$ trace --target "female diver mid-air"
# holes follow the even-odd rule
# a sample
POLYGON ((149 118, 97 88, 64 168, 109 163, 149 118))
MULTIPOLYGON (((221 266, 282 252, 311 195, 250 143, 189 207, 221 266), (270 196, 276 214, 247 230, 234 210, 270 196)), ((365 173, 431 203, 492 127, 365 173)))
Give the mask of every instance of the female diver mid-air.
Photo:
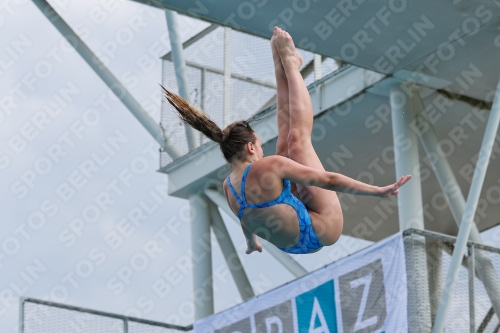
POLYGON ((333 245, 339 238, 343 228, 343 215, 336 191, 361 195, 385 197, 398 194, 399 188, 410 179, 410 175, 401 177, 396 183, 383 187, 374 186, 360 182, 340 174, 325 171, 312 145, 311 136, 313 121, 313 112, 310 96, 299 70, 302 63, 302 57, 297 53, 290 34, 275 26, 271 44, 275 69, 277 92, 276 96, 277 108, 278 137, 276 147, 276 155, 264 157, 261 140, 246 121, 236 121, 222 130, 202 112, 199 111, 180 97, 164 89, 167 99, 177 111, 180 118, 185 122, 219 144, 222 152, 232 171, 222 185, 230 208, 239 219, 247 242, 247 254, 257 251, 262 252, 262 245, 258 242, 256 235, 267 240, 285 252, 299 254, 316 252, 324 246, 333 245))

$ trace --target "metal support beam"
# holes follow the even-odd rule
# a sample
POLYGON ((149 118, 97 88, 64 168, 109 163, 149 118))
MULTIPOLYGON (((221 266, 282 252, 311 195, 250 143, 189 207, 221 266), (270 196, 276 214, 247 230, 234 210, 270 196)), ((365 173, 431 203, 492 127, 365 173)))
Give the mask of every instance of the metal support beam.
POLYGON ((318 54, 314 54, 314 80, 316 81, 322 78, 322 56, 318 54))
MULTIPOLYGON (((186 41, 182 44, 182 48, 185 49, 193 44, 208 34, 213 31, 218 27, 220 27, 216 24, 212 24, 197 34, 186 41)), ((161 59, 171 61, 172 59, 172 51, 168 52, 168 53, 161 57, 161 59)))
POLYGON ((467 200, 458 235, 445 284, 434 326, 432 332, 435 333, 442 332, 444 327, 451 297, 454 290, 455 283, 459 272, 460 264, 465 251, 467 242, 474 220, 474 216, 489 162, 500 119, 500 103, 499 99, 500 89, 500 80, 496 89, 494 101, 491 110, 482 143, 467 200))
MULTIPOLYGON (((275 89, 276 89, 276 85, 273 83, 253 78, 235 73, 231 73, 231 78, 254 84, 261 85, 268 88, 275 89)), ((205 71, 217 74, 224 75, 224 71, 210 66, 205 65, 190 61, 186 61, 186 65, 190 67, 193 67, 201 70, 201 71, 205 70, 205 71)))
MULTIPOLYGON (((206 75, 206 69, 202 69, 201 71, 200 84, 200 106, 201 110, 204 110, 205 106, 205 95, 206 75)), ((203 140, 204 135, 201 131, 199 134, 199 144, 201 147, 203 140)))
MULTIPOLYGON (((455 177, 452 169, 443 153, 438 149, 439 143, 436 132, 418 92, 416 89, 411 89, 414 94, 417 116, 414 123, 416 131, 418 135, 437 178, 457 225, 459 225, 462 218, 465 207, 465 200, 459 185, 455 177)), ((470 239, 474 242, 482 242, 476 227, 477 239, 470 239)))
MULTIPOLYGON (((189 89, 186 74, 186 66, 183 51, 182 41, 178 30, 177 17, 177 13, 171 10, 165 9, 166 16, 173 59, 177 82, 179 91, 179 95, 187 101, 189 101, 189 89)), ((197 148, 196 131, 190 126, 184 123, 184 125, 189 151, 191 151, 197 148)))
MULTIPOLYGON (((390 99, 392 119, 396 175, 397 180, 400 176, 411 174, 413 179, 401 188, 398 197, 398 209, 400 230, 404 230, 409 228, 424 229, 422 196, 419 163, 418 142, 417 135, 411 130, 410 125, 415 120, 415 111, 413 105, 412 97, 405 94, 398 84, 393 84, 390 88, 390 99)), ((408 317, 408 326, 412 332, 428 332, 431 326, 430 315, 430 306, 425 238, 418 235, 414 235, 405 239, 405 245, 413 247, 413 251, 408 251, 406 255, 408 269, 411 273, 408 277, 408 284, 415 287, 409 289, 408 314, 415 314, 408 317)))
POLYGON ((416 134, 410 129, 410 124, 415 121, 415 112, 412 101, 412 96, 407 96, 405 92, 400 88, 398 84, 391 85, 390 96, 390 100, 392 119, 396 175, 397 180, 400 176, 411 174, 413 179, 401 188, 398 197, 398 209, 400 230, 404 230, 409 228, 424 229, 421 185, 419 165, 418 140, 416 134))
POLYGON ((129 331, 128 326, 129 328, 128 321, 125 317, 123 320, 123 331, 124 333, 128 333, 129 331))
POLYGON ((165 135, 162 129, 156 121, 152 119, 146 111, 141 106, 121 83, 107 68, 81 39, 45 0, 32 0, 33 2, 68 42, 69 44, 73 46, 78 53, 92 69, 104 82, 108 87, 146 129, 160 145, 170 156, 174 160, 178 158, 182 155, 180 151, 165 135))
POLYGON ((193 277, 193 296, 195 309, 194 318, 195 321, 208 316, 214 313, 213 290, 212 267, 211 236, 210 230, 209 203, 208 199, 202 194, 194 194, 189 197, 191 216, 191 237, 192 255, 193 277))
POLYGON ((25 333, 24 330, 24 309, 25 297, 21 296, 19 302, 19 318, 18 329, 20 333, 25 333))
MULTIPOLYGON (((279 262, 287 269, 297 278, 305 275, 309 272, 294 260, 291 256, 286 253, 281 251, 277 247, 263 239, 259 239, 263 247, 279 262)), ((205 189, 205 194, 212 200, 214 204, 218 206, 222 209, 239 225, 240 223, 237 218, 234 214, 230 209, 224 196, 216 190, 210 189, 205 189)))
POLYGON ((488 326, 491 320, 495 314, 493 308, 490 308, 488 312, 486 314, 478 328, 477 333, 484 333, 484 332, 488 326))
MULTIPOLYGON (((460 227, 465 209, 465 199, 451 167, 443 153, 438 150, 439 142, 436 132, 428 115, 424 105, 417 90, 412 89, 415 95, 415 103, 417 110, 417 116, 415 124, 416 130, 441 187, 456 223, 460 229, 460 227)), ((475 251, 475 259, 477 262, 477 273, 481 281, 482 281, 496 313, 500 315, 500 280, 496 272, 489 256, 485 251, 475 251)), ((468 240, 475 243, 482 244, 483 242, 476 224, 472 223, 468 240)))
POLYGON ((468 261, 468 268, 469 290, 469 319, 470 333, 475 333, 475 300, 474 296, 475 292, 474 282, 475 278, 475 252, 474 245, 469 246, 468 261))
POLYGON ((223 85, 224 89, 223 118, 223 128, 230 124, 231 94, 231 28, 225 26, 224 31, 224 83, 223 85))
MULTIPOLYGON (((315 64, 318 63, 314 61, 316 60, 315 58, 312 60, 305 66, 300 70, 301 75, 303 79, 307 79, 306 78, 311 72, 315 70, 315 64)), ((321 62, 325 61, 328 58, 325 56, 321 56, 321 62)))
POLYGON ((210 213, 212 225, 212 230, 214 233, 218 242, 225 259, 227 265, 243 301, 245 301, 255 296, 252 287, 237 253, 217 206, 212 202, 210 202, 210 213))
POLYGON ((427 264, 428 274, 429 296, 431 319, 431 324, 434 320, 438 310, 440 296, 442 292, 442 273, 443 253, 441 248, 443 243, 438 240, 430 238, 425 239, 426 250, 427 264))

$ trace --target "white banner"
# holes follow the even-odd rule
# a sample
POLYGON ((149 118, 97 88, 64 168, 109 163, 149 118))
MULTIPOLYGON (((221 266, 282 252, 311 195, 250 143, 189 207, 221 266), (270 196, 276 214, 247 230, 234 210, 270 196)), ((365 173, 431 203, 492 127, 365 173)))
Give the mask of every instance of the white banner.
POLYGON ((402 234, 400 233, 389 238, 285 285, 231 308, 195 322, 194 333, 321 333, 354 332, 358 333, 407 332, 407 285, 404 248, 402 234))

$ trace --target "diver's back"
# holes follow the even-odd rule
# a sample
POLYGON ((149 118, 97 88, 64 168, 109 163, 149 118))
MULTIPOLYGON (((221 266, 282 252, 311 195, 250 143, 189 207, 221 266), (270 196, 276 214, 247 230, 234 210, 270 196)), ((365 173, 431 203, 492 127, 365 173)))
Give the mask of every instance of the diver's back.
POLYGON ((280 247, 288 246, 295 243, 300 232, 299 224, 297 214, 294 208, 288 203, 291 195, 290 190, 290 181, 281 179, 277 174, 270 171, 266 164, 259 161, 248 165, 243 173, 239 172, 233 172, 224 183, 224 190, 231 209, 235 215, 239 216, 242 223, 246 228, 261 237, 280 247), (243 183, 244 187, 242 192, 243 183))

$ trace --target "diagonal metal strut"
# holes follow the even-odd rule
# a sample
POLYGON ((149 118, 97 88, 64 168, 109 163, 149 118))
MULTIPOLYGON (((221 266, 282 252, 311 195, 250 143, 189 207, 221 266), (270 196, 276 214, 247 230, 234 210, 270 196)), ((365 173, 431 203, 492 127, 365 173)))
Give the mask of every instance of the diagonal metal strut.
POLYGON ((432 333, 439 333, 443 331, 450 303, 451 298, 459 271, 460 263, 464 254, 471 229, 474 222, 474 217, 490 158, 500 120, 500 81, 498 81, 493 103, 487 124, 473 178, 469 192, 458 235, 449 270, 446 278, 445 287, 442 294, 432 333))
POLYGON ((53 25, 94 71, 98 75, 117 97, 146 129, 160 145, 173 159, 177 159, 182 155, 178 148, 166 137, 162 129, 156 121, 152 119, 149 115, 114 75, 107 68, 84 42, 45 0, 33 0, 33 2, 53 25))

